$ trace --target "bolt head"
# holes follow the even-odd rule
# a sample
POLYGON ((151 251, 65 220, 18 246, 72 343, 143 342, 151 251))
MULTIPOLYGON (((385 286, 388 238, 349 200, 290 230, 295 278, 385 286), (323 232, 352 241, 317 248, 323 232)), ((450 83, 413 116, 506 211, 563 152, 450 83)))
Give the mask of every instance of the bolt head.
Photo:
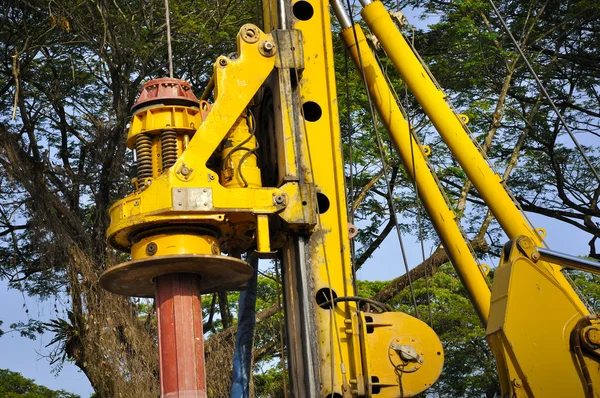
POLYGON ((591 343, 595 345, 600 345, 600 330, 596 328, 591 328, 587 330, 586 335, 586 336, 591 343))
POLYGON ((522 381, 519 379, 517 378, 513 380, 513 383, 514 387, 518 388, 522 387, 522 381))
POLYGON ((186 176, 190 174, 190 170, 189 168, 184 166, 183 168, 182 166, 181 173, 182 175, 186 176))
POLYGON ((156 243, 152 242, 150 242, 146 247, 146 253, 148 256, 152 256, 157 253, 158 247, 156 243))
POLYGON ((284 204, 285 202, 285 196, 283 195, 276 195, 274 199, 275 204, 280 205, 284 204))

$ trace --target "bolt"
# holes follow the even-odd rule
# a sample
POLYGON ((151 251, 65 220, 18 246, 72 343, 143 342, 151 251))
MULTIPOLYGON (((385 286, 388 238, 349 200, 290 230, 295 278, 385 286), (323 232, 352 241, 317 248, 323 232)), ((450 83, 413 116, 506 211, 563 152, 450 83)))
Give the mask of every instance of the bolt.
POLYGON ((219 61, 218 60, 220 66, 225 67, 228 63, 226 59, 224 58, 220 58, 219 61))
POLYGON ((216 243, 212 243, 211 248, 212 253, 215 255, 217 255, 219 253, 219 249, 216 243))
POLYGON ((263 44, 263 49, 266 53, 270 53, 274 48, 273 42, 267 41, 263 44))
POLYGON ((587 330, 585 335, 592 344, 596 345, 600 345, 600 330, 592 327, 587 330))
POLYGON ((181 174, 184 176, 186 176, 190 174, 190 169, 188 167, 184 166, 181 170, 181 174))
POLYGON ((211 174, 209 174, 209 180, 214 180, 215 178, 215 176, 211 174))
POLYGON ((514 387, 519 388, 523 387, 522 386, 522 381, 519 379, 517 378, 513 380, 513 383, 514 387))
POLYGON ((246 33, 247 37, 251 38, 255 37, 256 33, 253 29, 247 29, 246 33))
POLYGON ((274 199, 275 204, 278 205, 283 205, 285 202, 285 196, 283 195, 276 195, 274 199))
POLYGON ((157 253, 158 247, 156 243, 152 242, 150 242, 146 247, 146 253, 148 256, 152 256, 157 253))
POLYGON ((139 205, 139 201, 137 200, 135 201, 134 202, 134 206, 138 206, 139 205))
POLYGON ((532 253, 531 257, 533 261, 538 261, 540 257, 539 253, 537 252, 533 252, 535 253, 532 253))

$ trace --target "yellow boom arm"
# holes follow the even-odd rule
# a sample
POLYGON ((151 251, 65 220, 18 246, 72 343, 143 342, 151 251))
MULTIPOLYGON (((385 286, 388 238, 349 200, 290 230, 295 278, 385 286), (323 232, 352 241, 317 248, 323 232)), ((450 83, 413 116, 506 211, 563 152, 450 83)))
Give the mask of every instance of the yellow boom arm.
POLYGON ((450 257, 469 293, 472 302, 487 328, 487 338, 496 359, 503 393, 507 396, 548 396, 565 397, 592 396, 594 387, 600 380, 593 339, 597 330, 595 320, 561 272, 561 266, 544 261, 538 250, 543 244, 542 239, 527 221, 504 188, 500 177, 492 171, 469 137, 460 118, 446 102, 444 93, 437 87, 405 39, 380 1, 360 0, 364 7, 361 14, 409 88, 510 239, 505 249, 501 265, 495 273, 491 296, 469 252, 463 251, 463 237, 458 233, 446 204, 440 200, 441 194, 432 182, 433 178, 419 175, 419 171, 429 174, 420 149, 410 137, 407 124, 404 120, 358 25, 350 26, 340 6, 334 0, 333 7, 345 30, 341 34, 355 63, 364 74, 366 85, 382 120, 387 127, 409 175, 416 180, 423 197, 423 202, 450 257), (408 157, 412 150, 415 158, 408 157))

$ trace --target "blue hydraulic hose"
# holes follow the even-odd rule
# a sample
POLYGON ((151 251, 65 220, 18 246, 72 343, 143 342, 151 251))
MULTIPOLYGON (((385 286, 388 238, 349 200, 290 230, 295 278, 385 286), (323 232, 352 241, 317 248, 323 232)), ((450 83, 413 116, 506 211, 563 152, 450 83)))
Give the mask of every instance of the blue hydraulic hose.
POLYGON ((249 385, 251 374, 253 343, 256 319, 257 277, 258 258, 255 256, 250 256, 248 261, 254 270, 253 275, 246 290, 240 293, 238 313, 238 327, 233 362, 232 386, 231 391, 230 398, 250 398, 250 392, 249 385))

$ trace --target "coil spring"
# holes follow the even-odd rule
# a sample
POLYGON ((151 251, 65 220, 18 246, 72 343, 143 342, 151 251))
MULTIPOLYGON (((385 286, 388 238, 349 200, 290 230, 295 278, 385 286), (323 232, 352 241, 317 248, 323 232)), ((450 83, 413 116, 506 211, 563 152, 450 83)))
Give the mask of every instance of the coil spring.
POLYGON ((160 138, 161 138, 162 158, 162 165, 163 171, 174 165, 177 159, 177 135, 175 131, 169 130, 161 133, 160 138))
POLYGON ((146 134, 140 134, 136 136, 136 146, 137 168, 137 172, 138 180, 141 182, 147 178, 151 178, 153 176, 152 161, 152 140, 150 135, 146 134))

